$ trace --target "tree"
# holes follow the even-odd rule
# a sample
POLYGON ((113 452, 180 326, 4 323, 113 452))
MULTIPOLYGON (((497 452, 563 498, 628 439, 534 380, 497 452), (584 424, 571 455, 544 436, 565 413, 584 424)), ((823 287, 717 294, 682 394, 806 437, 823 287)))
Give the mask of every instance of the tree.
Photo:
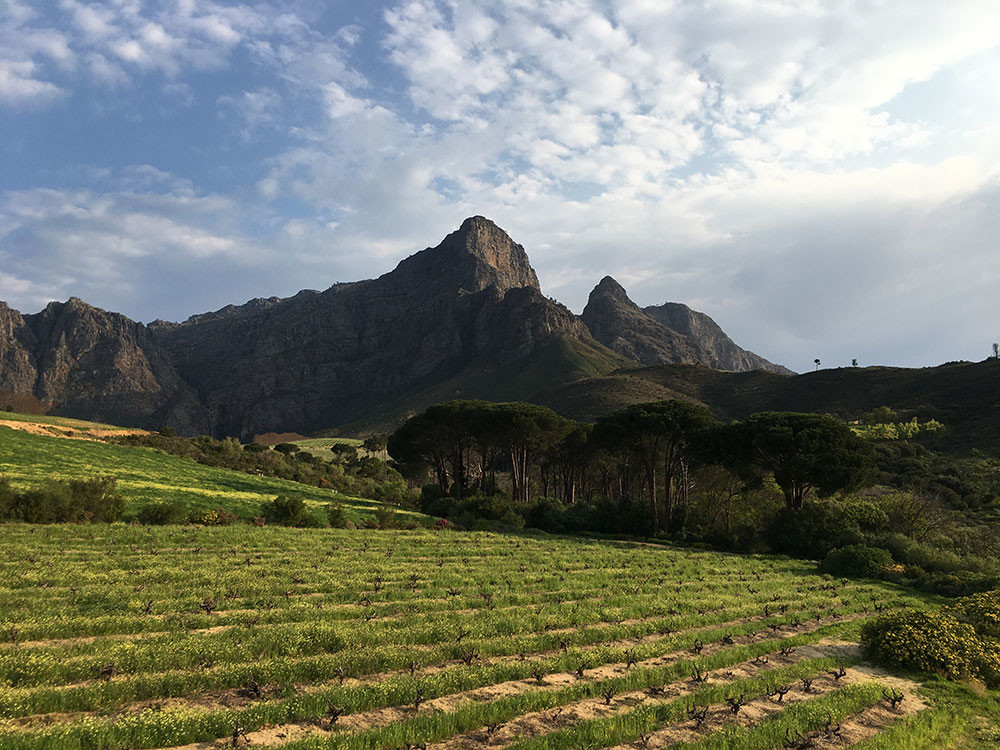
POLYGON ((512 496, 515 501, 528 502, 530 495, 530 470, 534 462, 543 452, 553 449, 571 429, 572 423, 546 407, 522 402, 495 404, 487 413, 486 428, 491 429, 496 443, 501 446, 509 462, 512 496))
POLYGON ((789 412, 765 412, 755 414, 745 421, 732 425, 729 429, 732 439, 729 444, 740 462, 771 473, 784 494, 787 510, 801 510, 805 497, 815 490, 821 496, 858 488, 870 477, 873 465, 873 451, 872 446, 857 435, 846 425, 830 416, 789 412))
POLYGON ((821 362, 820 358, 815 358, 817 359, 814 359, 814 362, 817 372, 820 366, 821 362))
POLYGON ((377 455, 384 458, 387 444, 387 436, 383 434, 377 434, 368 437, 363 441, 362 446, 370 455, 377 455))
POLYGON ((455 400, 432 406, 422 413, 411 418, 396 430, 387 442, 388 453, 397 461, 408 466, 411 470, 424 466, 430 467, 434 473, 443 494, 450 494, 457 499, 462 499, 468 487, 473 460, 474 436, 471 427, 492 405, 484 401, 455 400))
POLYGON ((995 358, 1000 358, 1000 344, 995 342, 992 346, 993 356, 995 358))
POLYGON ((857 358, 853 358, 852 361, 852 367, 858 367, 858 360, 857 358))
POLYGON ((634 405, 600 418, 595 427, 595 439, 610 452, 628 451, 635 456, 642 467, 648 492, 651 523, 654 532, 663 527, 669 529, 675 506, 675 485, 687 472, 691 461, 698 454, 698 442, 716 422, 704 407, 686 401, 667 400, 660 402, 634 405), (658 508, 658 477, 662 468, 666 517, 661 525, 658 508))

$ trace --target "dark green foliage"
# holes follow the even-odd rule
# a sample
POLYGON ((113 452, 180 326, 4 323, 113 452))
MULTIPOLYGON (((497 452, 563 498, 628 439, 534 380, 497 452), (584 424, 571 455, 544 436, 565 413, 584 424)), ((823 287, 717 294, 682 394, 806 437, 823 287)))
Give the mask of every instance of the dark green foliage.
POLYGON ((311 528, 316 528, 322 525, 313 513, 308 510, 303 500, 297 497, 279 495, 270 501, 265 501, 261 507, 261 515, 267 523, 277 525, 311 528))
POLYGON ((275 445, 273 449, 278 452, 287 455, 298 453, 301 450, 298 446, 291 443, 280 443, 275 445))
POLYGON ((822 496, 855 489, 871 478, 874 468, 872 446, 857 436, 841 421, 823 415, 787 412, 762 412, 731 426, 729 446, 739 462, 753 466, 773 474, 775 482, 782 489, 788 510, 800 510, 807 496, 814 491, 822 496))
POLYGON ((186 510, 184 504, 178 501, 156 501, 141 508, 136 517, 140 523, 151 525, 164 525, 181 523, 186 520, 186 510))
POLYGON ((208 526, 228 526, 236 523, 237 519, 236 515, 223 508, 216 508, 195 513, 189 520, 193 523, 208 526))
POLYGON ((892 556, 887 550, 860 544, 856 544, 831 550, 823 561, 820 567, 822 572, 838 576, 861 577, 867 577, 876 578, 884 575, 893 562, 892 556))
POLYGON ((843 506, 836 502, 822 500, 807 504, 800 510, 789 510, 787 506, 776 513, 771 519, 766 530, 766 538, 769 546, 772 550, 795 556, 822 559, 833 548, 856 544, 862 541, 863 536, 858 525, 845 516, 843 506))
POLYGON ((330 503, 327 507, 327 517, 329 525, 333 528, 347 528, 352 525, 342 504, 338 503, 330 503))
POLYGON ((982 637, 972 626, 961 622, 949 614, 923 611, 900 611, 881 616, 864 624, 861 633, 861 641, 871 658, 884 665, 940 673, 951 679, 981 679, 991 686, 1000 685, 1000 653, 994 640, 982 637))
POLYGON ((106 523, 118 520, 125 506, 125 498, 118 492, 116 479, 108 477, 96 477, 89 480, 74 480, 67 482, 53 482, 17 493, 11 491, 9 484, 0 485, 0 509, 5 511, 5 518, 32 523, 58 523, 62 522, 81 523, 106 523))
POLYGON ((8 478, 6 477, 0 477, 0 519, 4 519, 9 518, 16 496, 8 478))

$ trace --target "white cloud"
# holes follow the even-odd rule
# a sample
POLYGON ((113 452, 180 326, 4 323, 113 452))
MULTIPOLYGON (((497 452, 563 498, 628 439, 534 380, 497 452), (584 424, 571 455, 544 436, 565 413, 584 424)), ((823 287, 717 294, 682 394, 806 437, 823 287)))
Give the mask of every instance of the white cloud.
POLYGON ((0 101, 4 101, 12 104, 35 103, 52 100, 62 93, 59 87, 47 81, 37 79, 35 75, 37 71, 37 65, 30 61, 0 60, 0 101))

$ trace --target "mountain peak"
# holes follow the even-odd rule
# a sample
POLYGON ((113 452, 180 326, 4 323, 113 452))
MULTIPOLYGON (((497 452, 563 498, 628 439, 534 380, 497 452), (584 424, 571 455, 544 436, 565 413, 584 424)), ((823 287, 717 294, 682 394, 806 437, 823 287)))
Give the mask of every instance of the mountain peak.
POLYGON ((592 299, 596 296, 614 297, 630 303, 632 302, 623 286, 608 274, 598 284, 592 291, 590 297, 592 299))
POLYGON ((540 290, 539 282, 523 247, 513 241, 507 233, 492 221, 482 216, 474 216, 466 219, 456 231, 449 233, 438 246, 424 250, 402 261, 393 273, 402 272, 402 276, 408 279, 419 278, 441 282, 449 286, 475 293, 494 286, 502 294, 511 289, 529 287, 540 290))

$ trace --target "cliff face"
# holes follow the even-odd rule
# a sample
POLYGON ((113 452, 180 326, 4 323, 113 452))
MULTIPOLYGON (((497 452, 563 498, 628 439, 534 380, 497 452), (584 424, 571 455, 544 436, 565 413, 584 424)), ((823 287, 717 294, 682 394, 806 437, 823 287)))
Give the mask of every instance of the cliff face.
POLYGON ((333 425, 353 415, 352 402, 388 400, 409 389, 419 389, 457 375, 469 363, 487 356, 508 362, 528 357, 539 344, 557 332, 590 337, 570 312, 541 296, 536 276, 523 249, 492 222, 474 216, 438 245, 406 258, 393 271, 373 280, 335 286, 321 293, 309 292, 268 304, 255 303, 215 315, 203 315, 179 325, 157 324, 152 329, 187 383, 192 385, 207 408, 217 432, 247 436, 260 432, 310 429, 333 425))
POLYGON ((695 311, 682 303, 669 303, 643 308, 645 314, 666 327, 697 342, 700 352, 699 363, 714 369, 737 372, 742 371, 761 370, 783 374, 794 374, 791 370, 767 360, 751 351, 742 349, 732 340, 712 318, 703 313, 695 311))
POLYGON ((93 307, 75 297, 64 303, 51 303, 39 314, 24 316, 0 304, 0 389, 16 393, 30 394, 53 406, 61 414, 102 421, 113 421, 127 426, 169 422, 188 432, 203 430, 207 425, 193 391, 180 379, 168 357, 145 327, 123 316, 93 307))
POLYGON ((335 285, 323 291, 304 291, 288 299, 264 298, 191 317, 183 323, 154 322, 148 327, 73 299, 48 305, 40 314, 23 316, 0 302, 0 391, 32 395, 48 403, 54 413, 155 429, 168 424, 187 434, 206 432, 248 438, 259 432, 308 431, 369 419, 374 412, 384 415, 386 424, 411 410, 454 395, 529 399, 540 389, 637 363, 688 362, 729 369, 775 366, 735 346, 708 317, 674 304, 640 310, 613 279, 607 278, 595 289, 581 319, 542 294, 525 250, 492 222, 479 216, 468 219, 438 245, 405 258, 394 270, 375 279, 335 285))
POLYGON ((677 303, 641 308, 632 301, 623 287, 611 277, 605 277, 592 292, 581 317, 596 340, 623 356, 645 365, 672 364, 701 364, 718 370, 735 371, 763 370, 787 374, 792 372, 736 345, 710 317, 677 303))

